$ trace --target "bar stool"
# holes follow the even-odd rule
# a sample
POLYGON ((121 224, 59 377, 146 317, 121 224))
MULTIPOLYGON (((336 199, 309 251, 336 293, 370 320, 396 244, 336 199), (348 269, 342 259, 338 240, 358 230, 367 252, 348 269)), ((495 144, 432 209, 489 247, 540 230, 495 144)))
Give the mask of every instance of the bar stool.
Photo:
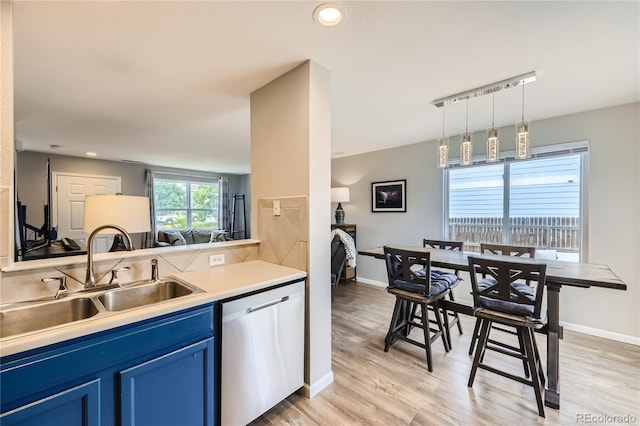
POLYGON ((429 372, 433 371, 431 345, 436 339, 441 338, 446 352, 450 352, 446 334, 448 330, 443 323, 440 313, 439 301, 449 293, 450 289, 445 281, 431 282, 430 253, 398 249, 384 246, 384 251, 389 283, 386 291, 395 296, 396 300, 388 332, 385 339, 385 353, 398 340, 402 340, 422 348, 426 350, 427 366, 429 372), (408 337, 413 327, 423 329, 424 343, 408 337), (430 324, 428 305, 433 307, 435 329, 430 324), (420 316, 414 315, 418 306, 421 312, 420 316))
POLYGON ((474 304, 474 313, 481 325, 480 335, 475 351, 473 363, 467 387, 472 387, 478 367, 533 387, 537 403, 539 416, 545 417, 542 393, 545 381, 543 368, 533 330, 544 328, 546 313, 542 308, 542 299, 546 277, 546 264, 527 262, 502 261, 471 256, 468 258, 474 304), (484 363, 485 349, 491 349, 519 359, 526 363, 530 374, 530 379, 511 374, 484 363), (500 324, 515 328, 522 344, 513 350, 490 346, 489 333, 493 324, 500 324), (536 282, 535 289, 526 283, 536 282))
MULTIPOLYGON (((428 247, 438 249, 457 251, 463 251, 463 241, 451 241, 427 239, 423 239, 423 247, 428 247)), ((460 335, 463 334, 462 326, 457 312, 453 311, 448 311, 447 321, 449 330, 456 324, 460 335)), ((451 285, 448 297, 450 301, 456 301, 453 292, 453 288, 457 286, 462 279, 459 276, 459 269, 454 272, 458 279, 455 283, 451 285)), ((432 274, 435 273, 440 275, 449 273, 437 270, 432 270, 432 274)), ((448 337, 448 341, 450 348, 452 348, 451 335, 450 337, 450 331, 447 333, 448 337)))
MULTIPOLYGON (((480 248, 480 253, 485 254, 493 254, 507 256, 522 257, 535 258, 535 247, 523 246, 517 246, 481 243, 480 248)), ((480 321, 476 320, 472 337, 469 349, 469 355, 473 355, 474 348, 480 333, 480 321)), ((508 333, 512 333, 511 331, 500 328, 495 328, 501 331, 508 333)), ((525 363, 524 363, 525 374, 529 374, 525 363)), ((521 348, 523 343, 520 337, 518 337, 520 346, 521 348)), ((509 349, 513 349, 511 346, 503 345, 509 349)), ((494 341, 493 343, 501 344, 494 341)))

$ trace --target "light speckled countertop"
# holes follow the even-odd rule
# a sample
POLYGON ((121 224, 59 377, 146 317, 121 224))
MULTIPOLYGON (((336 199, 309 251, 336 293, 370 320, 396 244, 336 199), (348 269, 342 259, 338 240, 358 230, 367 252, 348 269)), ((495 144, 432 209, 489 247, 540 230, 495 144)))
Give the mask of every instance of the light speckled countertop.
POLYGON ((197 306, 307 277, 305 271, 257 260, 176 274, 173 277, 198 287, 205 292, 183 297, 148 306, 110 314, 103 317, 91 318, 38 331, 0 339, 0 356, 5 356, 83 336, 197 306))

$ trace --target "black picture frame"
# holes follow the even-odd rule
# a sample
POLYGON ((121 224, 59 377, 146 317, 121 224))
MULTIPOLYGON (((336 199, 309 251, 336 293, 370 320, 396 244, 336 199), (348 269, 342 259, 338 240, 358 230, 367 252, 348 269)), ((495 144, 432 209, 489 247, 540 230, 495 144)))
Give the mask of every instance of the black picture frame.
POLYGON ((403 213, 406 212, 406 179, 401 180, 374 182, 372 184, 372 212, 399 212, 403 213))

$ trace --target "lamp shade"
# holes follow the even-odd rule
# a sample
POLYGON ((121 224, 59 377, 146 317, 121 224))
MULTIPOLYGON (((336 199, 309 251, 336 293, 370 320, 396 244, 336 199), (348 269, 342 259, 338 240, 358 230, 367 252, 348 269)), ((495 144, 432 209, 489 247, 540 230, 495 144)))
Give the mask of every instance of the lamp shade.
POLYGON ((350 197, 349 188, 345 187, 339 187, 335 188, 331 188, 331 201, 340 203, 341 202, 348 202, 350 201, 350 197))
MULTIPOLYGON (((83 232, 90 233, 100 226, 107 225, 117 225, 123 228, 129 233, 137 233, 150 231, 150 219, 149 198, 140 196, 110 195, 89 195, 85 197, 83 232)), ((106 229, 99 232, 102 234, 118 234, 119 232, 113 229, 106 229)))

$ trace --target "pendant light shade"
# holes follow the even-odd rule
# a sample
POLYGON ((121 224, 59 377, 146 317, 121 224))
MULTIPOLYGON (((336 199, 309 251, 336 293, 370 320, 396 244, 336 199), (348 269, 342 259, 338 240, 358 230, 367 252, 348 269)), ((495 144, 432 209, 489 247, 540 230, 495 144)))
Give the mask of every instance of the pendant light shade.
POLYGON ((446 168, 448 165, 448 138, 441 138, 443 139, 439 139, 438 154, 438 168, 446 168))
POLYGON ((467 134, 462 136, 462 141, 460 149, 460 164, 463 166, 467 166, 472 164, 472 150, 473 148, 471 135, 467 134))
POLYGON ((463 166, 467 166, 472 164, 473 147, 472 142, 472 135, 468 131, 468 100, 467 98, 466 113, 466 122, 465 133, 462 138, 462 141, 460 149, 460 164, 463 166))
POLYGON ((516 123, 516 146, 515 159, 526 159, 530 157, 530 129, 529 122, 522 121, 521 123, 516 123))
POLYGON ((442 138, 438 140, 438 168, 448 168, 448 139, 445 135, 444 124, 444 112, 445 108, 443 106, 443 117, 442 134, 442 138))
POLYGON ((488 138, 487 136, 486 158, 486 162, 490 163, 499 161, 500 157, 499 145, 498 130, 495 128, 491 128, 487 130, 488 138))
POLYGON ((495 94, 493 94, 492 105, 492 123, 491 127, 487 131, 486 154, 486 161, 489 163, 500 161, 498 130, 495 126, 494 122, 495 112, 495 108, 494 104, 495 98, 495 94))
POLYGON ((516 124, 516 146, 515 159, 525 159, 529 158, 530 154, 530 129, 529 122, 524 120, 524 83, 522 86, 522 121, 516 124))

